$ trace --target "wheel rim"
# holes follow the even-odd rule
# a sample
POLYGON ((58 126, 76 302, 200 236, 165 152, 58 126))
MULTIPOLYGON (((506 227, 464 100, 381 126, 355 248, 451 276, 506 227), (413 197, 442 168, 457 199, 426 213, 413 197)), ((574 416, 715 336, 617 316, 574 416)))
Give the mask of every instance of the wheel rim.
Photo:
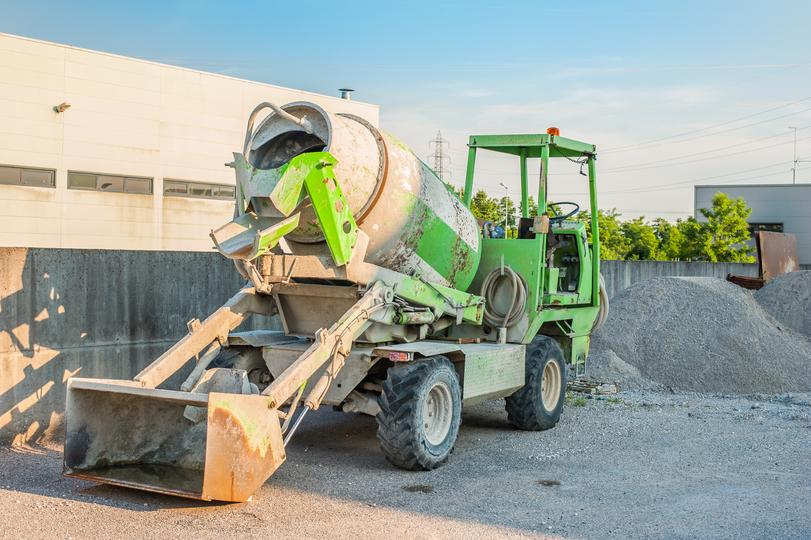
POLYGON ((423 405, 423 424, 427 441, 433 445, 438 445, 442 443, 447 436, 451 426, 453 403, 450 389, 446 383, 442 382, 437 382, 429 391, 426 395, 423 405))
POLYGON ((545 410, 552 411, 557 407, 560 398, 561 382, 561 372, 558 364, 555 360, 551 359, 546 362, 543 371, 541 385, 541 396, 545 410))

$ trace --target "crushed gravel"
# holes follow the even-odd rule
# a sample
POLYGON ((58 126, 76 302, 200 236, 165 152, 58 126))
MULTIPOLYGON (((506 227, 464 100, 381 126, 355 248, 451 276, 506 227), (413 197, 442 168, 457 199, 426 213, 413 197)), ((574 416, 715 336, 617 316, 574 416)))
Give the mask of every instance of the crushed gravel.
POLYGON ((799 392, 811 390, 811 341, 771 315, 757 302, 751 292, 718 278, 690 277, 660 277, 635 284, 613 297, 608 322, 593 335, 590 373, 604 373, 625 388, 647 388, 658 385, 673 389, 722 394, 737 394, 799 392))
POLYGON ((518 431, 508 425, 502 399, 466 408, 455 450, 446 466, 430 471, 402 471, 388 464, 380 451, 373 417, 334 412, 326 407, 308 414, 287 449, 287 460, 248 504, 220 504, 181 499, 61 477, 61 449, 0 450, 0 538, 19 539, 59 538, 250 539, 353 539, 534 538, 631 539, 810 538, 811 530, 809 475, 811 468, 811 395, 760 397, 723 397, 683 393, 623 392, 606 400, 597 398, 567 403, 560 423, 553 429, 539 432, 518 431))
POLYGON ((811 338, 811 271, 797 271, 785 274, 769 282, 762 288, 754 293, 754 297, 762 307, 783 324, 811 338))

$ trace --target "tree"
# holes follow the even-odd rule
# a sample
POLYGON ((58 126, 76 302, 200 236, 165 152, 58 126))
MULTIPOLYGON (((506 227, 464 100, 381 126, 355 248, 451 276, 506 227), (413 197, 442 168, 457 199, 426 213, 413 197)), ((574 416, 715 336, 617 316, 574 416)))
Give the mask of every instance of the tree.
POLYGON ((517 219, 518 210, 510 197, 502 197, 498 202, 498 206, 500 211, 500 215, 498 221, 494 223, 504 226, 505 203, 506 205, 507 223, 508 231, 517 227, 517 219))
POLYGON ((684 220, 678 220, 676 224, 677 229, 683 238, 677 259, 684 260, 707 260, 706 251, 706 247, 709 241, 709 237, 707 228, 705 224, 699 222, 692 216, 684 220))
MULTIPOLYGON (((600 249, 601 259, 606 260, 618 260, 625 259, 630 248, 629 243, 622 232, 620 223, 618 219, 620 215, 615 208, 609 211, 598 210, 598 222, 600 241, 600 249)), ((578 219, 586 222, 586 226, 589 242, 591 242, 591 215, 589 211, 581 211, 577 216, 578 219)))
POLYGON ((484 221, 490 221, 497 224, 503 214, 503 210, 500 210, 498 201, 488 196, 484 190, 478 190, 471 200, 471 210, 475 217, 484 221))
POLYGON ((745 244, 750 238, 747 220, 752 211, 741 197, 733 199, 723 193, 719 192, 713 196, 711 209, 701 209, 700 211, 707 220, 706 224, 707 236, 705 240, 705 252, 708 259, 712 262, 754 262, 754 257, 750 256, 753 248, 745 244))
POLYGON ((681 220, 677 220, 676 224, 673 224, 663 218, 659 218, 653 221, 653 227, 658 243, 658 253, 660 260, 677 260, 682 258, 682 251, 684 248, 685 238, 680 226, 681 220))
POLYGON ((659 260, 659 241, 655 233, 653 226, 645 222, 643 216, 635 219, 623 222, 620 226, 620 230, 622 234, 628 242, 628 250, 624 259, 639 260, 659 260))
MULTIPOLYGON (((745 243, 751 238, 746 221, 751 211, 742 199, 732 199, 722 193, 717 193, 713 198, 712 208, 699 210, 707 221, 703 223, 692 217, 672 223, 660 218, 647 223, 643 217, 629 220, 621 220, 621 214, 615 209, 598 211, 601 246, 601 258, 605 260, 705 260, 713 262, 753 262, 752 248, 745 243)), ((504 206, 506 202, 508 227, 505 232, 508 237, 516 237, 518 210, 510 197, 492 198, 483 190, 478 190, 471 202, 471 211, 478 219, 504 226, 504 206)), ((588 237, 591 242, 590 211, 581 211, 575 218, 586 222, 588 237)), ((537 205, 533 197, 529 197, 528 202, 530 217, 537 214, 537 205)))
POLYGON ((535 216, 537 215, 538 211, 538 205, 533 196, 530 195, 528 198, 528 207, 529 215, 530 217, 535 216))

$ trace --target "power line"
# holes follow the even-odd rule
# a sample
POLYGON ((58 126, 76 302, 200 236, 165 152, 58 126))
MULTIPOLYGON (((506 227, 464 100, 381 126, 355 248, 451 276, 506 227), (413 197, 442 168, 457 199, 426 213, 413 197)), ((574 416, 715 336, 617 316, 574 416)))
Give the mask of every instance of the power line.
MULTIPOLYGON (((603 150, 601 153, 609 152, 624 151, 643 146, 653 145, 653 144, 674 139, 688 135, 692 135, 698 132, 702 132, 732 124, 751 118, 788 107, 810 100, 811 96, 775 107, 731 120, 708 126, 655 139, 643 142, 620 146, 603 150)), ((715 135, 716 133, 710 134, 715 135)))
POLYGON ((428 158, 434 171, 438 178, 450 184, 451 179, 452 169, 451 165, 450 146, 449 142, 443 138, 440 131, 438 131, 436 137, 429 142, 429 153, 428 158))
MULTIPOLYGON (((617 167, 601 171, 601 174, 609 172, 624 170, 635 170, 639 168, 648 168, 645 166, 660 164, 667 162, 679 161, 685 158, 709 154, 719 151, 753 144, 780 137, 784 137, 790 133, 785 132, 779 133, 764 137, 760 137, 744 142, 719 147, 709 150, 687 154, 678 155, 670 158, 664 158, 653 161, 645 162, 617 167)), ((758 150, 789 143, 787 142, 758 148, 758 150)), ((799 131, 807 129, 811 126, 805 126, 797 129, 799 131)), ((715 156, 711 158, 721 157, 727 155, 736 155, 737 153, 715 156)), ((661 166, 677 165, 682 163, 669 163, 661 166)), ((579 174, 577 173, 560 173, 563 174, 579 174)))
MULTIPOLYGON (((652 165, 628 166, 601 170, 600 174, 617 174, 645 170, 691 164, 711 160, 745 154, 785 145, 792 144, 792 141, 787 141, 770 145, 762 146, 753 151, 749 149, 723 154, 714 155, 707 157, 686 161, 681 161, 674 163, 666 163, 648 162, 652 165)), ((567 175, 575 175, 580 174, 575 172, 568 172, 566 173, 559 173, 560 176, 567 175)), ((811 136, 798 140, 801 141, 811 140, 811 136)), ((797 141, 794 141, 795 146, 797 141)))
MULTIPOLYGON (((677 155, 673 157, 603 169, 599 170, 600 175, 632 172, 642 170, 684 165, 738 155, 785 145, 793 142, 788 141, 760 147, 754 150, 745 150, 723 154, 710 155, 710 157, 686 161, 682 161, 686 158, 711 154, 722 150, 760 143, 772 139, 789 135, 789 132, 783 132, 738 143, 723 146, 708 150, 677 155)), ((515 174, 515 171, 482 167, 477 167, 477 170, 500 174, 515 174)), ((550 171, 549 176, 576 176, 581 173, 575 171, 565 172, 556 172, 550 171)), ((795 129, 801 131, 811 128, 811 126, 804 126, 795 129)), ((811 136, 795 141, 800 142, 811 139, 811 136)))
MULTIPOLYGON (((619 190, 600 191, 599 194, 603 195, 608 194, 626 194, 641 193, 672 190, 680 188, 686 185, 693 184, 706 180, 710 180, 743 174, 753 171, 758 171, 773 168, 779 166, 785 166, 785 162, 778 162, 761 167, 746 169, 746 170, 697 178, 655 186, 634 188, 619 190)), ((748 177, 738 177, 730 181, 732 182, 769 177, 785 173, 785 170, 764 175, 759 175, 748 177)), ((565 195, 580 195, 584 192, 559 193, 565 195)))

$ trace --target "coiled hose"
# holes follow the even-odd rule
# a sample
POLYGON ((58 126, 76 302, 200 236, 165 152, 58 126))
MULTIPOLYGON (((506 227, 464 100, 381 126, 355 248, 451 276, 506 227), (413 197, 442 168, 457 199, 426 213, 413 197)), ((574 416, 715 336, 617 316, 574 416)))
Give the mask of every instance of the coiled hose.
POLYGON ((600 303, 598 315, 592 327, 592 331, 595 331, 601 327, 605 322, 609 314, 609 301, 604 278, 601 272, 599 275, 599 295, 600 303))
POLYGON ((502 267, 494 270, 489 273, 482 284, 481 295, 485 300, 485 304, 483 316, 485 322, 494 327, 511 327, 519 321, 524 312, 527 299, 527 287, 520 275, 507 266, 502 267), (507 310, 503 313, 498 311, 494 306, 494 302, 500 283, 504 280, 508 280, 512 289, 512 297, 507 310))

